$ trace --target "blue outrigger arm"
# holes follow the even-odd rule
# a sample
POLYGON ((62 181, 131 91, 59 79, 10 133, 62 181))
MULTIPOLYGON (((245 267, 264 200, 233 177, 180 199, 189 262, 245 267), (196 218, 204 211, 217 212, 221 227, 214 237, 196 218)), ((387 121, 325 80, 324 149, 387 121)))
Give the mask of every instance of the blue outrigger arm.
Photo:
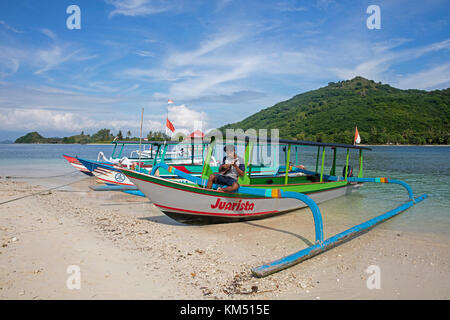
POLYGON ((361 234, 366 232, 377 225, 393 217, 406 210, 415 204, 427 198, 426 194, 423 195, 407 202, 402 205, 381 215, 344 231, 321 242, 275 261, 252 269, 253 274, 258 277, 264 277, 299 263, 321 253, 341 244, 356 237, 361 234))
MULTIPOLYGON (((238 191, 241 193, 268 197, 289 198, 295 198, 307 204, 313 215, 315 227, 315 244, 309 247, 275 261, 251 269, 252 274, 257 277, 264 277, 292 266, 330 249, 356 237, 361 234, 366 232, 377 225, 397 215, 427 198, 427 194, 414 198, 412 190, 408 184, 402 181, 385 178, 365 178, 347 177, 347 181, 356 182, 393 183, 402 185, 407 189, 410 200, 394 209, 344 231, 325 240, 323 233, 323 222, 320 210, 316 203, 308 196, 302 193, 296 192, 287 192, 277 189, 259 189, 247 187, 239 187, 238 191)), ((206 180, 192 176, 184 172, 178 170, 165 164, 159 164, 153 167, 151 175, 153 176, 158 167, 162 167, 172 173, 192 182, 202 185, 206 185, 206 180)), ((326 178, 331 181, 336 181, 345 180, 345 177, 327 176, 326 178)), ((214 184, 213 188, 218 187, 214 184)))

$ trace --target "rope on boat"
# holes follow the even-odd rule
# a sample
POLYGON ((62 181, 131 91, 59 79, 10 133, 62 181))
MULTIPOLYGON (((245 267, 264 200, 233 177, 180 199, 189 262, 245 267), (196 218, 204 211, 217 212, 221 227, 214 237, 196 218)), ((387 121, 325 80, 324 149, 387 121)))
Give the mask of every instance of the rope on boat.
POLYGON ((4 201, 5 202, 0 202, 0 206, 1 205, 9 203, 22 199, 33 196, 39 195, 43 193, 51 191, 57 189, 67 186, 71 185, 89 178, 90 177, 86 177, 69 183, 54 187, 44 190, 34 193, 23 196, 16 198, 4 201))

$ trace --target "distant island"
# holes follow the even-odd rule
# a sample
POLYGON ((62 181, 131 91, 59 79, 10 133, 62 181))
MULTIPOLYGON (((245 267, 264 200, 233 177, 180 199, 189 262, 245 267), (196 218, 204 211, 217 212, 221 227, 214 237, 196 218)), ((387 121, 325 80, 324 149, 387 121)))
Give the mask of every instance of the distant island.
POLYGON ((260 111, 239 122, 222 126, 221 130, 240 128, 246 130, 251 128, 258 129, 279 129, 280 138, 325 142, 352 143, 356 125, 360 134, 363 144, 410 144, 414 145, 433 144, 449 144, 450 128, 450 88, 442 90, 427 91, 421 90, 401 90, 382 83, 356 76, 355 79, 337 82, 331 82, 325 87, 300 94, 292 98, 260 111))
MULTIPOLYGON (((106 143, 110 143, 113 139, 129 141, 137 141, 140 139, 137 137, 132 137, 130 131, 128 131, 126 136, 124 137, 120 129, 117 135, 113 135, 110 129, 102 129, 95 133, 91 135, 81 132, 80 134, 62 138, 56 137, 45 138, 36 131, 28 133, 20 138, 16 139, 14 143, 40 144, 85 144, 106 143)), ((156 131, 151 131, 147 134, 146 138, 151 141, 162 141, 170 138, 164 133, 156 131)))

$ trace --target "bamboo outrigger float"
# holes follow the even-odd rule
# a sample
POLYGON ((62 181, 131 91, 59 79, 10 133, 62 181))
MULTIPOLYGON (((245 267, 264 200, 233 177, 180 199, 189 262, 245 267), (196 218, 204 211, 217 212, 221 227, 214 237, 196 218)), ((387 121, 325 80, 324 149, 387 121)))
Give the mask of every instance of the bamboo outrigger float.
MULTIPOLYGON (((313 214, 315 229, 315 244, 309 247, 275 261, 252 269, 252 273, 257 277, 263 277, 292 266, 353 238, 381 223, 395 216, 427 198, 426 193, 415 198, 409 185, 402 181, 385 178, 363 178, 363 151, 371 148, 352 145, 304 141, 280 140, 278 143, 287 145, 285 166, 280 167, 279 171, 284 171, 284 176, 277 175, 252 177, 250 161, 254 144, 247 138, 245 154, 245 176, 239 178, 239 189, 234 193, 226 193, 205 188, 210 171, 208 159, 211 155, 214 142, 211 143, 206 156, 201 177, 196 177, 164 163, 154 165, 150 174, 125 169, 121 170, 163 213, 181 222, 226 222, 259 219, 308 206, 313 214), (374 183, 390 183, 402 185, 408 192, 409 200, 396 208, 329 238, 324 240, 322 215, 317 204, 346 194, 369 182, 374 183), (291 145, 314 146, 318 147, 315 172, 291 166, 290 161, 291 145), (359 150, 359 169, 358 176, 354 177, 350 174, 349 157, 349 149, 359 150), (336 152, 339 147, 347 150, 346 161, 342 176, 336 176, 336 152), (163 169, 191 183, 180 183, 155 176, 158 169, 163 169), (324 174, 325 148, 333 148, 333 164, 329 175, 324 174), (318 166, 320 153, 322 160, 320 171, 318 166), (300 175, 292 177, 293 172, 300 175)), ((213 189, 219 187, 213 184, 213 189)))

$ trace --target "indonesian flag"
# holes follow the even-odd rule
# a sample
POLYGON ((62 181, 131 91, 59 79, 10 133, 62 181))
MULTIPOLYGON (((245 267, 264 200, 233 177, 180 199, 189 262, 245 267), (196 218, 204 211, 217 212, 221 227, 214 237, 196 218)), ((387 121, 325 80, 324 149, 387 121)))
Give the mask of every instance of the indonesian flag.
POLYGON ((175 131, 175 129, 173 125, 167 117, 166 120, 166 127, 173 132, 175 131))
POLYGON ((173 104, 174 103, 173 100, 169 99, 168 100, 168 104, 173 104))
POLYGON ((354 140, 354 144, 358 144, 362 141, 361 140, 357 127, 356 127, 354 140))

